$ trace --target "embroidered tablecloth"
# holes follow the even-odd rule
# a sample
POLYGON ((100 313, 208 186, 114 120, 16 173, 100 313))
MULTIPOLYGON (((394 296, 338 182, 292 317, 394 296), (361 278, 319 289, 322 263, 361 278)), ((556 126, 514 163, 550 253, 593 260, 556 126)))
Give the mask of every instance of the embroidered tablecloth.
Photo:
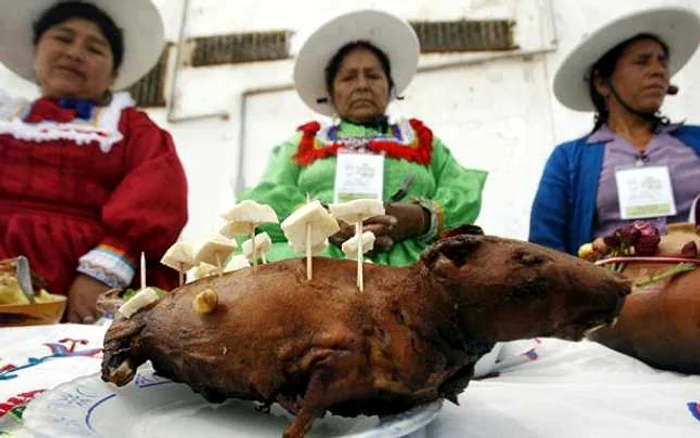
POLYGON ((17 437, 32 437, 21 425, 21 417, 25 404, 38 393, 75 378, 99 372, 102 355, 101 348, 106 327, 69 324, 8 328, 0 328, 0 438, 17 437))

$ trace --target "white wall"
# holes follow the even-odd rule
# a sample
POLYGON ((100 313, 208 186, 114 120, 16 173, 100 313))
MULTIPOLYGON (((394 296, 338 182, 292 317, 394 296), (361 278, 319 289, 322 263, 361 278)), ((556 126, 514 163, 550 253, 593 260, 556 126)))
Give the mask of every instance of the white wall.
MULTIPOLYGON (((294 29, 292 48, 294 54, 316 25, 339 13, 362 7, 378 7, 410 19, 509 18, 517 19, 516 36, 524 56, 485 53, 454 55, 430 55, 421 58, 421 67, 459 62, 472 64, 419 73, 400 104, 391 107, 392 112, 422 119, 443 139, 463 165, 490 171, 484 195, 483 211, 478 221, 489 233, 526 239, 530 204, 545 160, 556 143, 582 134, 591 128, 592 116, 567 110, 559 105, 550 93, 553 74, 565 55, 588 32, 613 17, 652 5, 675 4, 700 8, 700 0, 459 0, 334 0, 298 0, 290 3, 279 0, 191 0, 185 32, 188 37, 252 30, 294 29), (477 63, 473 61, 496 56, 500 58, 477 63)), ((294 127, 315 117, 292 91, 252 94, 241 108, 242 91, 280 85, 291 85, 292 60, 250 64, 184 69, 178 74, 173 115, 177 119, 224 112, 229 115, 228 121, 217 117, 168 123, 165 109, 149 111, 153 118, 172 133, 189 177, 190 191, 190 221, 183 234, 186 239, 198 238, 219 227, 218 214, 235 202, 233 186, 238 177, 240 134, 244 132, 244 181, 252 185, 263 170, 270 148, 293 133, 294 127)), ((700 114, 700 86, 692 79, 700 77, 700 54, 673 81, 681 87, 681 95, 669 99, 664 109, 672 118, 697 121, 700 114)), ((177 41, 183 0, 155 0, 164 15, 168 39, 177 41)), ((0 86, 11 93, 33 97, 35 89, 0 68, 0 86)))

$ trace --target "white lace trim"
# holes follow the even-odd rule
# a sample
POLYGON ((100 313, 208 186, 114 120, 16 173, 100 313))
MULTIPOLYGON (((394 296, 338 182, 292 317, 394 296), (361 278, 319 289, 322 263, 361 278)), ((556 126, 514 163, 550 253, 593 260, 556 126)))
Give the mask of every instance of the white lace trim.
POLYGON ((113 288, 124 287, 128 286, 132 281, 135 274, 134 268, 120 255, 108 250, 98 247, 79 258, 79 265, 76 271, 90 276, 108 285, 113 288))
POLYGON ((24 123, 22 114, 28 107, 29 103, 25 101, 23 106, 20 99, 13 99, 0 91, 0 116, 5 120, 0 120, 0 134, 10 134, 16 139, 39 142, 59 140, 71 140, 80 145, 87 145, 94 142, 98 143, 100 150, 107 155, 114 145, 123 139, 123 135, 119 132, 118 127, 122 112, 126 108, 134 106, 134 102, 128 92, 115 93, 109 106, 103 107, 92 116, 100 118, 95 126, 89 121, 76 120, 69 123, 59 123, 51 121, 45 121, 38 123, 24 123))
MULTIPOLYGON (((397 120, 390 120, 390 125, 392 126, 397 125, 401 134, 401 140, 392 136, 390 137, 384 135, 376 137, 386 141, 392 141, 402 145, 408 146, 413 144, 415 140, 415 132, 411 125, 409 120, 405 118, 401 118, 397 120)), ((334 141, 330 139, 330 133, 333 128, 337 128, 338 125, 325 125, 316 133, 316 141, 322 145, 332 144, 334 141)), ((343 138, 334 140, 341 143, 343 142, 343 138)))

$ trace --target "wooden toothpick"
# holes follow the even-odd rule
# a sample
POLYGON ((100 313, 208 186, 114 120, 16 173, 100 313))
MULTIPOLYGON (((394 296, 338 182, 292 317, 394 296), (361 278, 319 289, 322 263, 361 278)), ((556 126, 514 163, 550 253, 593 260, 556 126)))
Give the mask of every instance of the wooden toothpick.
POLYGON ((182 287, 184 283, 184 263, 180 262, 178 262, 178 266, 179 282, 179 286, 182 287))
POLYGON ((141 251, 140 260, 140 283, 141 289, 145 289, 146 287, 146 262, 145 253, 141 251))
MULTIPOLYGON (((310 222, 306 224, 306 256, 307 280, 311 281, 313 277, 312 266, 312 259, 311 238, 312 226, 310 222)), ((306 194, 306 203, 308 204, 311 199, 308 191, 306 194)))
POLYGON ((218 276, 221 276, 223 271, 221 259, 219 251, 216 251, 215 253, 215 257, 217 268, 217 272, 218 276))
POLYGON ((254 270, 257 266, 257 256, 256 252, 255 231, 255 227, 252 227, 251 234, 250 233, 253 262, 254 270))
POLYGON ((312 269, 312 257, 311 238, 312 226, 309 221, 306 225, 306 256, 307 280, 312 280, 313 276, 312 269))
POLYGON ((362 293, 364 289, 363 272, 363 251, 362 230, 363 226, 361 221, 356 223, 356 228, 355 232, 358 240, 357 247, 358 251, 357 260, 357 286, 362 293))

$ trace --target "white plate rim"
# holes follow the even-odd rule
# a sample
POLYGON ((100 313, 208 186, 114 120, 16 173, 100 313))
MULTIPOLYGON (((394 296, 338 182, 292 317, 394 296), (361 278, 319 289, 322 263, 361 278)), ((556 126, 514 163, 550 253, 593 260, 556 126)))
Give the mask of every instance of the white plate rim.
MULTIPOLYGON (((94 429, 90 420, 94 411, 113 398, 119 396, 120 389, 102 381, 99 372, 68 381, 40 394, 29 403, 23 414, 23 425, 38 438, 114 438, 94 429), (68 404, 75 403, 71 408, 72 415, 65 416, 49 408, 61 403, 61 396, 67 396, 68 404), (80 391, 86 385, 101 385, 104 391, 98 394, 86 394, 80 391)), ((336 438, 396 438, 405 436, 423 427, 435 419, 442 407, 442 399, 416 407, 395 415, 382 418, 379 424, 365 431, 340 436, 336 438)), ((152 369, 138 371, 134 379, 129 385, 133 385, 140 380, 140 389, 168 384, 175 385, 179 384, 155 375, 152 369)))

